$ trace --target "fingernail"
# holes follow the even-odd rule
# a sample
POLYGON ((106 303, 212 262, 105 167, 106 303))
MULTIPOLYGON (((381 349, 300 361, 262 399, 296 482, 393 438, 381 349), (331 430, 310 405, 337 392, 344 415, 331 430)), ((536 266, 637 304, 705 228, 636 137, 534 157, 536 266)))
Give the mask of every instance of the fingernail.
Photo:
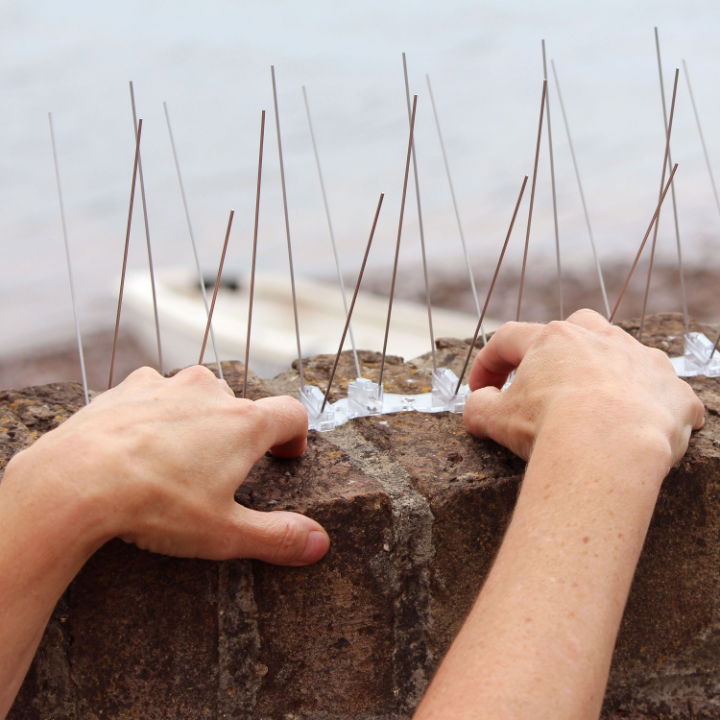
POLYGON ((325 555, 329 547, 329 538, 323 531, 313 530, 309 532, 304 550, 300 558, 300 562, 309 564, 315 562, 325 555))

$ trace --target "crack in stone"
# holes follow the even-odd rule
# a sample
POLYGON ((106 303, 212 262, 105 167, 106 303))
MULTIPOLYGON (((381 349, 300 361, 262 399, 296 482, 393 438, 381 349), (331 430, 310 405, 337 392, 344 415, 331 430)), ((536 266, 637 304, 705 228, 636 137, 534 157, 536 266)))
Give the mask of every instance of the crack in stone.
POLYGON ((430 617, 430 567, 434 554, 432 536, 434 519, 428 502, 413 486, 406 470, 386 453, 381 453, 354 429, 351 423, 324 435, 327 440, 347 454, 363 472, 377 481, 390 498, 393 518, 392 531, 393 576, 391 580, 394 597, 394 655, 393 659, 394 691, 400 712, 411 713, 418 704, 427 685, 431 668, 431 656, 427 634, 430 617))
POLYGON ((225 561, 218 566, 218 624, 218 673, 217 718, 223 720, 252 719, 258 693, 261 687, 263 674, 258 660, 261 646, 257 608, 254 596, 254 580, 250 561, 225 561))

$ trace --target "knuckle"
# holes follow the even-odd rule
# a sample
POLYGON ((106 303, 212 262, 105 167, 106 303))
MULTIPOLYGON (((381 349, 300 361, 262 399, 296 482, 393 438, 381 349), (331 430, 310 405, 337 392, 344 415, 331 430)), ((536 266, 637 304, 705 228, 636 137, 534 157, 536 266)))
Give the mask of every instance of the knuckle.
POLYGON ((211 379, 217 382, 217 378, 213 372, 206 367, 201 365, 193 365, 181 370, 174 376, 177 380, 187 382, 191 384, 198 384, 206 382, 211 379))
POLYGON ((307 420, 307 411, 304 405, 297 399, 287 395, 279 397, 284 402, 284 406, 289 415, 291 414, 299 419, 303 419, 307 420))
POLYGON ((563 332, 567 330, 567 324, 565 321, 557 320, 553 320, 549 322, 545 325, 547 332, 563 332))
POLYGON ((582 308, 573 312, 568 318, 568 320, 573 319, 579 319, 583 318, 594 319, 604 319, 603 316, 596 312, 596 311, 589 308, 582 308))
POLYGON ((131 372, 126 378, 125 382, 130 381, 130 382, 148 380, 156 379, 162 377, 156 370, 148 366, 143 366, 131 372))
POLYGON ((544 325, 539 336, 541 340, 550 340, 556 338, 564 338, 569 337, 572 333, 572 326, 565 321, 553 320, 544 325))

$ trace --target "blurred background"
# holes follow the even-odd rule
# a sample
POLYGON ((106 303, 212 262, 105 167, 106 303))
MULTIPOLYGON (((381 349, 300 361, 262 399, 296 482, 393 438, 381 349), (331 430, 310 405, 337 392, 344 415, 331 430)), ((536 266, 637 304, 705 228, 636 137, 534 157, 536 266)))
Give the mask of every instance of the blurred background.
MULTIPOLYGON (((247 271, 250 260, 260 109, 268 110, 258 256, 259 272, 288 273, 269 67, 276 65, 295 267, 299 277, 332 282, 335 270, 300 88, 307 86, 344 276, 351 286, 358 270, 379 191, 387 193, 367 274, 367 288, 387 292, 398 218, 407 135, 401 52, 407 52, 411 90, 419 94, 416 145, 433 303, 473 314, 472 300, 425 80, 430 74, 478 290, 484 298, 523 174, 531 174, 542 79, 541 38, 556 64, 609 295, 614 299, 655 207, 665 140, 652 27, 659 26, 668 103, 675 66, 682 69, 671 151, 679 166, 676 187, 691 314, 709 322, 720 315, 717 285, 720 214, 712 192, 680 60, 686 59, 712 161, 720 154, 720 94, 717 89, 719 10, 712 0, 674 2, 606 0, 595 5, 558 0, 542 3, 466 0, 341 3, 324 0, 173 1, 5 0, 0 5, 0 233, 2 268, 0 291, 0 387, 80 378, 48 127, 47 111, 53 111, 79 311, 93 386, 101 388, 107 372, 127 214, 134 141, 127 81, 134 80, 139 115, 144 119, 142 155, 156 271, 194 268, 162 107, 168 102, 203 270, 214 276, 230 207, 237 211, 226 267, 228 278, 247 271)), ((550 92, 566 314, 581 304, 603 309, 555 86, 551 77, 550 92)), ((547 143, 543 138, 528 265, 528 292, 522 316, 545 321, 559 316, 547 143)), ((672 214, 666 205, 658 238, 658 269, 649 302, 650 311, 680 311, 672 214)), ((419 301, 423 296, 415 198, 409 193, 400 263, 399 296, 419 301)), ((512 318, 528 210, 525 199, 490 314, 497 321, 512 318)), ((131 326, 122 326, 119 375, 155 357, 131 326)), ((130 272, 144 272, 147 264, 142 215, 136 201, 129 260, 130 272)), ((645 276, 637 276, 621 316, 637 313, 645 276)), ((340 326, 328 326, 331 347, 337 343, 340 326)))

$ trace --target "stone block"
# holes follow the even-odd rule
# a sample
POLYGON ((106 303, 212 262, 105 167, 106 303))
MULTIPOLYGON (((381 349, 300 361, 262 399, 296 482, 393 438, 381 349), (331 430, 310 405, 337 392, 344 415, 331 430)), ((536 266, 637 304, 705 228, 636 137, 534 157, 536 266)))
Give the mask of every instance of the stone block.
MULTIPOLYGON (((327 434, 311 434, 307 455, 293 462, 264 457, 236 493, 237 501, 261 510, 290 509, 308 513, 327 526, 334 544, 325 560, 310 568, 281 568, 250 561, 206 562, 151 555, 115 540, 101 550, 70 586, 55 611, 32 668, 10 715, 15 720, 74 718, 143 719, 209 718, 267 720, 394 720, 409 717, 483 582, 507 526, 523 474, 523 463, 492 442, 469 437, 459 416, 407 414, 358 419, 327 434)), ((688 453, 664 484, 629 600, 614 658, 603 716, 607 720, 684 720, 720 717, 720 381, 698 377, 690 382, 708 406, 706 427, 693 435, 688 453)), ((53 385, 0 394, 0 468, 12 454, 58 423, 83 404, 81 390, 75 385, 53 385)), ((391 357, 385 371, 386 390, 403 393, 429 391, 432 362, 427 355, 407 363, 391 357)), ((648 322, 646 342, 679 353, 682 326, 678 317, 666 315, 648 322)), ((272 380, 249 379, 249 397, 295 392, 298 376, 296 367, 272 380)), ((458 372, 468 348, 467 341, 440 339, 437 363, 458 372)), ((305 361, 306 380, 324 388, 333 358, 322 355, 305 361)), ((332 395, 342 394, 355 373, 349 355, 343 355, 332 395)), ((242 366, 226 362, 224 373, 237 394, 242 388, 242 366)), ((378 353, 361 353, 365 376, 377 380, 378 353)))

